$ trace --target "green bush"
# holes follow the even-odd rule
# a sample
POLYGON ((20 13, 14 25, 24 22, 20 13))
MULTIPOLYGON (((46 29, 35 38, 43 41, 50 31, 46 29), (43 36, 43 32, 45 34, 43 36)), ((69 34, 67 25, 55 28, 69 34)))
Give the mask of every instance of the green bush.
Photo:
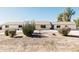
POLYGON ((32 32, 33 33, 35 29, 35 25, 34 22, 28 22, 26 23, 22 26, 22 28, 23 34, 27 36, 32 36, 32 32))
POLYGON ((8 34, 10 37, 14 37, 16 34, 16 30, 14 29, 9 29, 8 34))
POLYGON ((65 27, 63 28, 58 28, 58 32, 64 36, 67 36, 71 29, 69 27, 65 27))
POLYGON ((10 30, 6 29, 5 31, 5 35, 8 36, 9 35, 8 32, 10 30))

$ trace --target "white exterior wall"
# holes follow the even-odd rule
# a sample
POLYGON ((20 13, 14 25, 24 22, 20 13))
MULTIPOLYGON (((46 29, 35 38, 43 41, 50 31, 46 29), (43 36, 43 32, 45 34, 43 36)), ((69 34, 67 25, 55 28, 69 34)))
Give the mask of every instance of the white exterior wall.
POLYGON ((69 25, 68 27, 72 29, 76 29, 76 25, 69 25))
POLYGON ((46 29, 50 29, 51 27, 51 25, 49 23, 46 27, 46 29))
MULTIPOLYGON (((46 30, 50 30, 51 26, 50 22, 44 22, 40 21, 42 22, 36 22, 35 25, 36 25, 35 28, 39 30, 39 29, 46 30), (45 28, 41 28, 41 25, 45 25, 47 27, 45 28)), ((75 23, 71 23, 70 21, 70 23, 64 22, 65 23, 61 22, 62 23, 58 22, 59 23, 55 22, 57 23, 52 23, 53 26, 54 24, 54 26, 55 31, 57 29, 57 25, 60 25, 60 27, 65 27, 66 25, 72 29, 76 29, 76 24, 75 23)), ((7 23, 2 26, 2 28, 3 30, 8 29, 4 26, 7 25, 8 25, 10 29, 11 28, 20 29, 19 26, 19 25, 23 25, 24 23, 25 22, 20 23, 15 22, 11 23, 7 23)))
MULTIPOLYGON (((72 24, 69 24, 66 26, 72 29, 76 29, 76 25, 72 24)), ((60 27, 61 28, 65 27, 66 25, 61 24, 60 27)), ((57 28, 57 24, 55 24, 54 27, 55 31, 57 28)))
POLYGON ((57 28, 57 25, 54 25, 54 30, 58 29, 57 28))
POLYGON ((35 29, 41 29, 39 24, 38 23, 35 27, 35 29))
POLYGON ((3 25, 2 28, 4 30, 9 28, 20 29, 18 26, 20 25, 16 24, 10 24, 8 25, 9 27, 8 28, 4 27, 7 25, 3 25))
POLYGON ((50 29, 51 27, 51 25, 49 24, 36 24, 35 28, 37 29, 46 30, 50 29), (41 25, 45 25, 47 27, 45 28, 41 28, 41 25))

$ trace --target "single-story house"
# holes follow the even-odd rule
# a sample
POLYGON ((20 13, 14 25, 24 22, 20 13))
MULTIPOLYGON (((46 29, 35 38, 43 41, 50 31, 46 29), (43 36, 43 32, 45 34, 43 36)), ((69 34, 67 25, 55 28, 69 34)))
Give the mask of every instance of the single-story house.
MULTIPOLYGON (((49 29, 53 30, 57 30, 57 28, 68 27, 72 29, 76 29, 76 24, 73 22, 55 22, 43 21, 35 21, 35 29, 38 30, 51 30, 49 29)), ((0 29, 3 30, 7 29, 8 28, 14 28, 18 30, 21 29, 23 24, 27 23, 28 22, 8 22, 0 26, 0 29)))
MULTIPOLYGON (((49 30, 51 27, 51 25, 49 21, 37 21, 33 22, 35 23, 35 29, 40 30, 38 29, 43 30, 49 30)), ((28 22, 8 22, 4 24, 3 23, 2 29, 4 29, 4 30, 8 28, 10 28, 21 29, 22 25, 28 22)))
POLYGON ((22 28, 23 22, 8 22, 4 24, 3 23, 2 29, 4 30, 8 28, 14 28, 18 30, 22 28))
POLYGON ((49 30, 51 27, 51 25, 49 21, 35 21, 35 28, 38 30, 49 30))
POLYGON ((76 29, 76 24, 73 22, 53 22, 52 25, 52 29, 56 30, 57 28, 68 27, 72 29, 76 29))

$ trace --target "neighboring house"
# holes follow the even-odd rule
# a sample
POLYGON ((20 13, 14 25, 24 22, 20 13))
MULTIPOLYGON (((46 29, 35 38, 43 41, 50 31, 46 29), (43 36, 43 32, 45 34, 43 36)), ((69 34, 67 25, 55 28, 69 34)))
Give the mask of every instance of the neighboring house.
POLYGON ((3 30, 10 28, 14 28, 18 30, 22 28, 23 22, 8 22, 4 24, 3 23, 2 29, 5 29, 3 30))
POLYGON ((73 22, 53 22, 52 25, 52 29, 55 29, 56 31, 57 28, 68 27, 72 29, 76 29, 76 24, 73 22))
POLYGON ((35 21, 35 28, 38 30, 49 30, 51 27, 51 25, 49 21, 35 21))

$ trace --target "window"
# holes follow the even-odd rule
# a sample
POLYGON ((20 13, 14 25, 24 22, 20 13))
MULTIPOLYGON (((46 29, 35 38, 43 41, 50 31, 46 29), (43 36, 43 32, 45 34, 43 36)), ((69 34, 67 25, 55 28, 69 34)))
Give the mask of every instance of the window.
POLYGON ((57 25, 57 28, 60 28, 60 25, 57 25))
POLYGON ((41 25, 41 28, 46 28, 46 25, 41 25))
POLYGON ((17 26, 20 28, 22 28, 22 25, 17 26))
POLYGON ((9 28, 9 26, 7 25, 5 25, 5 28, 9 28))

